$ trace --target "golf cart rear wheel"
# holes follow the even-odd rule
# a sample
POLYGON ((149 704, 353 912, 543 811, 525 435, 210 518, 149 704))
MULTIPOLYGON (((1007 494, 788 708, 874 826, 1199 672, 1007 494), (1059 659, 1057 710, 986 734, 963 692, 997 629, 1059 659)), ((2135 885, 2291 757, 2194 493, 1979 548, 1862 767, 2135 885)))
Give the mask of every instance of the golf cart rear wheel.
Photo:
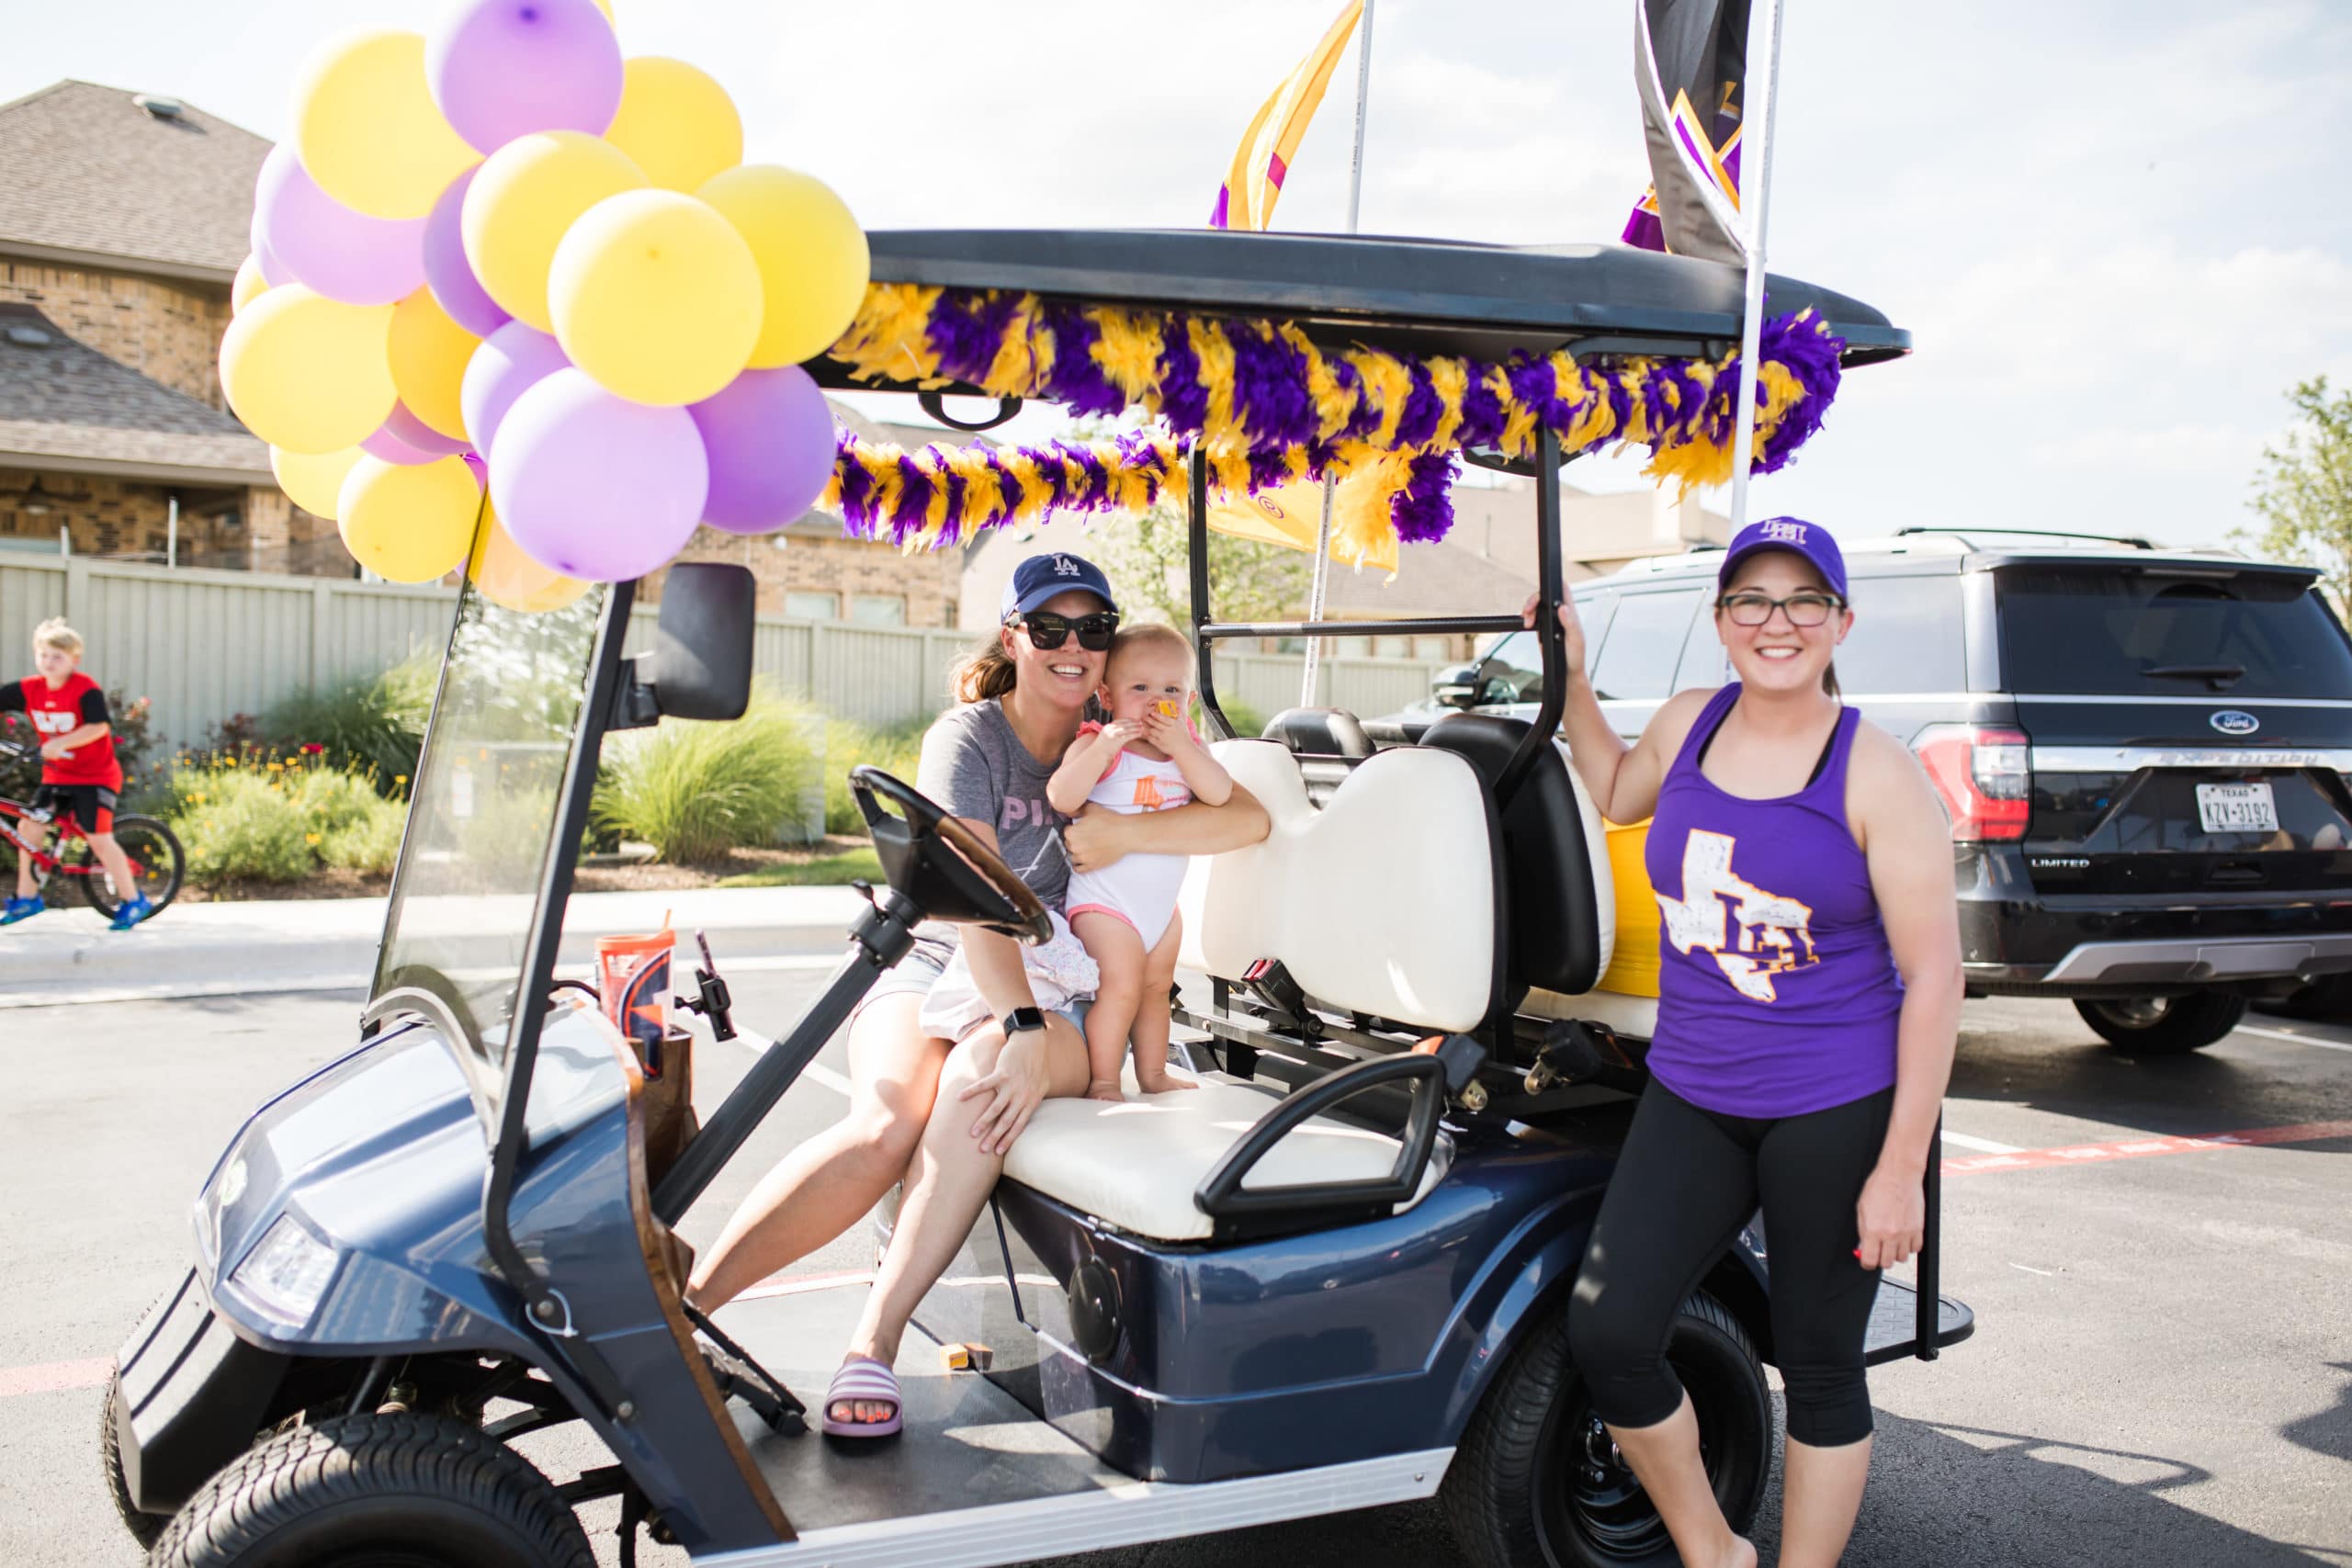
MULTIPOLYGON (((182 885, 185 859, 181 845, 169 828, 155 818, 134 815, 116 817, 113 830, 117 842, 132 864, 138 887, 158 913, 172 902, 182 885)), ((87 902, 110 919, 123 900, 85 839, 72 846, 69 863, 85 873, 74 876, 87 902)))
MULTIPOLYGON (((1441 1495, 1464 1558, 1480 1568, 1674 1568, 1679 1562, 1664 1525, 1593 1411, 1585 1384, 1567 1357, 1565 1312, 1556 1310, 1537 1325, 1506 1364, 1473 1417, 1446 1477, 1441 1495)), ((1769 1476, 1773 1428, 1770 1393, 1760 1363, 1745 1331, 1724 1306, 1702 1292, 1687 1300, 1672 1328, 1667 1357, 1696 1409, 1703 1461, 1719 1503, 1734 1529, 1744 1530, 1755 1517, 1769 1476)))
POLYGON ((100 1446, 103 1473, 107 1491, 121 1522, 141 1548, 151 1548, 168 1526, 171 1517, 141 1510, 131 1499, 123 1465, 114 1412, 120 1374, 110 1375, 100 1407, 101 1428, 100 1446))
POLYGON ((512 1450, 459 1422, 431 1416, 365 1414, 291 1429, 260 1443, 215 1478, 176 1516, 150 1557, 157 1568, 594 1568, 594 1555, 577 1519, 545 1476, 512 1450))
POLYGON ((2214 1043, 2236 1029, 2250 1005, 2245 998, 2208 990, 2178 997, 2074 1001, 2078 1014, 2103 1038, 2122 1052, 2147 1055, 2184 1054, 2214 1043))

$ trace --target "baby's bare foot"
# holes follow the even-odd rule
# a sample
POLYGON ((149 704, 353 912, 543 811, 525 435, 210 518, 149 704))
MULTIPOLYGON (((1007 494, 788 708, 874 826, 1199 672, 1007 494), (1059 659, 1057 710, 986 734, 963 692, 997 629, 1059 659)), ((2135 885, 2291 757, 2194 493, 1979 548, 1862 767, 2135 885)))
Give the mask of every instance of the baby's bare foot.
POLYGON ((1194 1081, 1168 1075, 1163 1075, 1155 1078, 1146 1078, 1138 1075, 1138 1086, 1146 1094, 1155 1094, 1177 1090, 1189 1090, 1199 1087, 1194 1081))
POLYGON ((1091 1084, 1086 1095, 1086 1099, 1115 1104, 1124 1104, 1125 1098, 1120 1087, 1114 1083, 1097 1080, 1091 1084))

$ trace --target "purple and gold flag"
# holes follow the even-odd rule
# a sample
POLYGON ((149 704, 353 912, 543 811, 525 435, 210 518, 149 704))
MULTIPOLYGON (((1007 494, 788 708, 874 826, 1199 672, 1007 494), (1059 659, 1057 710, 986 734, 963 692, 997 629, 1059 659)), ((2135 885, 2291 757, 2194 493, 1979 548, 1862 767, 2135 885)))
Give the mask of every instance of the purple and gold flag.
POLYGON ((1350 0, 1317 45, 1270 96, 1251 121, 1235 154, 1231 171, 1217 197, 1210 222, 1211 228, 1260 231, 1267 228, 1292 162, 1328 86, 1328 82, 1362 15, 1363 0, 1350 0))
POLYGON ((1739 164, 1749 0, 1635 0, 1638 85, 1653 185, 1634 208, 1622 237, 1629 244, 1738 265, 1747 259, 1739 224, 1739 164))

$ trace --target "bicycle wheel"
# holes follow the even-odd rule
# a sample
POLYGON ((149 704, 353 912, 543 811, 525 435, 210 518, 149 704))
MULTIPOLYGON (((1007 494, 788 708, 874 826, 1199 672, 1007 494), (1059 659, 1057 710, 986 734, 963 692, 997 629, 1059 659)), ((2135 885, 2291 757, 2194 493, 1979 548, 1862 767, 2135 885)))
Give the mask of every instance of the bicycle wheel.
MULTIPOLYGON (((130 862, 139 891, 148 898, 158 914, 170 904, 182 886, 186 860, 182 847, 169 828, 160 820, 141 816, 117 816, 113 830, 118 843, 130 862)), ((75 841, 64 864, 79 884, 86 901, 111 919, 122 899, 85 839, 75 841)))

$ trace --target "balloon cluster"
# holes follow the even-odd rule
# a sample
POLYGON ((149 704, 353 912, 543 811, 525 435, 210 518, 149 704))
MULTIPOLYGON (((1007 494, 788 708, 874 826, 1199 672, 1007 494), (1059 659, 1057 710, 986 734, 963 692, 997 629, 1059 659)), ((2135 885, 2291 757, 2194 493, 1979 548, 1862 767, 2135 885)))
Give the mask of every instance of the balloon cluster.
POLYGON ((354 558, 390 581, 428 581, 469 560, 483 591, 516 608, 556 608, 593 581, 629 580, 662 566, 702 523, 745 534, 775 531, 808 509, 830 478, 834 450, 830 410, 800 363, 825 350, 854 318, 869 279, 867 242, 844 204, 818 180, 782 167, 741 164, 741 119, 718 82, 674 59, 622 57, 604 0, 462 0, 429 36, 384 29, 343 36, 311 56, 293 88, 293 136, 272 150, 257 177, 251 254, 238 274, 220 356, 221 385, 235 413, 267 443, 280 484, 303 509, 336 521, 354 558), (486 488, 492 513, 477 545, 475 523, 486 488))

